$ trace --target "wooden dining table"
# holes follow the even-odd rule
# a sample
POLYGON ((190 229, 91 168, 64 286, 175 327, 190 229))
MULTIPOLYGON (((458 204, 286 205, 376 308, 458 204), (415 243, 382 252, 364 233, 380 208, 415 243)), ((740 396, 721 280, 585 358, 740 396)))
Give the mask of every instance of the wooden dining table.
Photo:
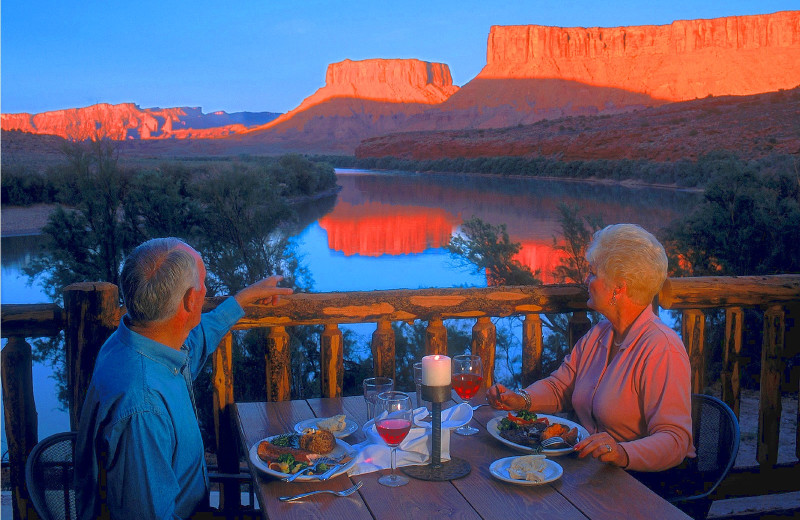
MULTIPOLYGON (((378 478, 390 470, 348 476, 345 472, 325 481, 287 483, 264 472, 248 460, 260 509, 265 519, 413 519, 444 518, 509 520, 539 518, 544 520, 591 519, 685 519, 689 517, 643 485, 623 470, 589 458, 579 459, 574 453, 554 458, 563 468, 563 475, 555 481, 539 485, 523 485, 508 483, 492 476, 489 467, 493 461, 522 453, 502 443, 487 432, 486 424, 500 413, 485 405, 474 412, 472 424, 481 431, 471 436, 451 434, 450 455, 469 462, 470 470, 466 476, 452 481, 428 481, 411 478, 407 485, 391 488, 378 484, 378 478), (358 482, 364 482, 357 492, 347 497, 319 494, 296 502, 280 502, 277 497, 319 489, 343 490, 358 482)), ((294 424, 308 419, 343 414, 360 425, 367 421, 366 405, 362 395, 338 398, 321 398, 276 402, 243 402, 234 404, 235 416, 246 456, 253 445, 270 436, 294 431, 294 424)), ((363 441, 367 438, 360 429, 342 440, 351 445, 363 441)))

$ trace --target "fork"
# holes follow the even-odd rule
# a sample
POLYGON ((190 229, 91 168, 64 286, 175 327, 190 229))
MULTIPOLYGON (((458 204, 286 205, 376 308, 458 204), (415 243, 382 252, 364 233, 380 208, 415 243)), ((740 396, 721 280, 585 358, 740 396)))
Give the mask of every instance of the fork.
POLYGON ((326 493, 342 497, 351 495, 359 489, 363 485, 363 481, 359 481, 357 484, 347 489, 339 491, 329 490, 317 490, 299 494, 298 495, 277 497, 279 500, 285 502, 301 499, 312 495, 326 493))
POLYGON ((304 468, 289 476, 282 479, 283 481, 288 482, 292 482, 300 476, 305 473, 312 470, 316 472, 317 468, 320 464, 324 463, 330 466, 334 464, 339 465, 334 459, 324 458, 319 458, 315 463, 304 468))
POLYGON ((563 438, 558 436, 554 436, 544 440, 539 443, 543 448, 547 448, 561 444, 563 444, 567 447, 572 447, 574 446, 563 439, 563 438))

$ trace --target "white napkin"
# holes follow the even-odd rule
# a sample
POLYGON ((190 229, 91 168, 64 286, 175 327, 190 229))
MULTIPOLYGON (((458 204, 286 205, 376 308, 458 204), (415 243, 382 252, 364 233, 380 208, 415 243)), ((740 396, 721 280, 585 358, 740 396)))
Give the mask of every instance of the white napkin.
MULTIPOLYGON (((410 432, 397 448, 396 457, 396 467, 424 464, 430 460, 431 446, 431 423, 419 422, 429 413, 426 408, 421 407, 414 410, 414 422, 417 426, 411 428, 410 432)), ((376 430, 373 420, 369 420, 362 428, 367 437, 366 441, 351 447, 358 451, 353 465, 348 471, 348 475, 357 475, 391 467, 391 448, 387 446, 376 430)), ((472 417, 472 407, 464 402, 442 411, 441 460, 449 460, 450 429, 459 427, 469 422, 472 417)))

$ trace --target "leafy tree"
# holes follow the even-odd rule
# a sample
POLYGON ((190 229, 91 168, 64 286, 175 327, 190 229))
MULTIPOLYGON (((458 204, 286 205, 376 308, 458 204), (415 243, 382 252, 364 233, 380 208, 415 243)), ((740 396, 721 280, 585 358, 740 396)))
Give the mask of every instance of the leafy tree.
POLYGON ((583 284, 589 274, 589 265, 585 255, 594 233, 603 227, 601 218, 597 216, 581 216, 579 206, 571 207, 563 203, 559 203, 558 208, 560 216, 560 221, 564 240, 563 246, 554 235, 553 240, 554 249, 565 252, 566 256, 555 269, 554 274, 556 279, 562 282, 569 282, 583 284))
POLYGON ((466 265, 472 266, 475 273, 485 271, 488 285, 540 285, 541 282, 529 268, 513 258, 521 250, 521 245, 510 241, 505 224, 494 226, 483 221, 479 218, 474 217, 462 224, 461 230, 462 234, 454 236, 446 247, 452 255, 463 260, 466 265))

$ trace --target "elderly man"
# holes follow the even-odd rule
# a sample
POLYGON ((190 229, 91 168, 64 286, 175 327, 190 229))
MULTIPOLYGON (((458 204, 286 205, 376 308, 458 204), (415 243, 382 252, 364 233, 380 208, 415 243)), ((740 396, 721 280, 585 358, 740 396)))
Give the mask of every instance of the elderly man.
POLYGON ((87 519, 108 515, 112 518, 159 519, 189 517, 208 494, 208 479, 202 439, 197 419, 192 382, 222 338, 244 314, 243 306, 262 300, 277 301, 278 296, 292 293, 292 289, 275 287, 280 277, 267 278, 242 290, 209 313, 201 314, 206 292, 204 263, 196 251, 176 238, 147 240, 126 258, 121 275, 121 291, 127 310, 118 328, 100 349, 81 414, 75 460, 78 489, 79 518, 87 519), (106 511, 101 511, 101 502, 98 498, 101 468, 105 474, 106 511))

